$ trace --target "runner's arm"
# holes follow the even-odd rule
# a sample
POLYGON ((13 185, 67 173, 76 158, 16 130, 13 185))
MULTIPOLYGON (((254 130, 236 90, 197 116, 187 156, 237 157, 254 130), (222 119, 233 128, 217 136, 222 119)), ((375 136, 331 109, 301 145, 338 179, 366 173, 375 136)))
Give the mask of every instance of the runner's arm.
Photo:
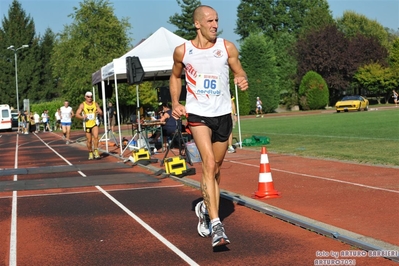
POLYGON ((248 87, 248 81, 246 73, 242 67, 241 63, 238 57, 239 53, 237 49, 234 44, 226 40, 225 41, 226 48, 227 50, 229 55, 228 62, 230 67, 233 72, 234 76, 234 83, 238 85, 238 87, 242 90, 246 90, 248 87))
POLYGON ((85 120, 85 118, 82 114, 83 108, 83 104, 80 104, 80 105, 76 112, 76 118, 80 119, 85 120))
POLYGON ((180 119, 180 117, 186 114, 185 107, 180 104, 179 100, 181 93, 182 82, 181 77, 182 72, 184 68, 183 59, 185 45, 183 44, 177 47, 176 46, 173 56, 174 64, 173 62, 172 73, 170 77, 170 90, 172 105, 172 116, 176 119, 180 119))

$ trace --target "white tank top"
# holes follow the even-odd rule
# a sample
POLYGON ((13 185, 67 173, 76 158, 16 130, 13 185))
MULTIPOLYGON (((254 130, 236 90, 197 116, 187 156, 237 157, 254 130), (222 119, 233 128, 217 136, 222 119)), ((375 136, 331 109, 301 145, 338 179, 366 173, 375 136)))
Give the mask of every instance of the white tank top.
POLYGON ((195 47, 191 41, 185 42, 185 51, 182 62, 185 66, 185 75, 187 92, 186 101, 186 113, 207 117, 215 117, 231 113, 231 103, 229 87, 229 74, 228 53, 224 43, 224 39, 218 38, 215 44, 211 47, 206 49, 202 49, 195 47))
POLYGON ((69 105, 68 107, 63 106, 60 108, 61 116, 61 122, 71 122, 71 115, 72 109, 69 105))

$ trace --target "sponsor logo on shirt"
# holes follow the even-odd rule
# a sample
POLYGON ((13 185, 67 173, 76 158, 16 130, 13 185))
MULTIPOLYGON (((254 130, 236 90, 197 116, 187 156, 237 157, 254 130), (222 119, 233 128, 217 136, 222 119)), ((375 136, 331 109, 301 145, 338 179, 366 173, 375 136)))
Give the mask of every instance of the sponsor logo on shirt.
POLYGON ((213 53, 214 57, 219 58, 221 58, 223 55, 223 51, 219 49, 217 49, 213 51, 213 53))

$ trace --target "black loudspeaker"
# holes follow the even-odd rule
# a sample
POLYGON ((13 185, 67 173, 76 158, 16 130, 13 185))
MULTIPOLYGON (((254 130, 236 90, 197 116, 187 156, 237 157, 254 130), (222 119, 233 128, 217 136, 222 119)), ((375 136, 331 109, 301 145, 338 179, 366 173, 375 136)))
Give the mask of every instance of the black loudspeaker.
MULTIPOLYGON (((105 95, 106 99, 108 99, 112 98, 113 92, 113 88, 112 83, 105 82, 105 95)), ((98 94, 100 99, 102 99, 102 92, 101 83, 99 83, 97 84, 98 90, 98 94)))
POLYGON ((141 83, 144 77, 145 72, 138 57, 132 56, 134 57, 126 57, 126 69, 127 79, 127 83, 131 85, 141 83))
MULTIPOLYGON (((161 87, 157 88, 157 93, 159 103, 160 102, 171 102, 171 97, 169 87, 168 87, 164 86, 166 87, 161 87)), ((180 96, 179 101, 185 101, 187 92, 186 87, 184 84, 182 87, 180 96)))

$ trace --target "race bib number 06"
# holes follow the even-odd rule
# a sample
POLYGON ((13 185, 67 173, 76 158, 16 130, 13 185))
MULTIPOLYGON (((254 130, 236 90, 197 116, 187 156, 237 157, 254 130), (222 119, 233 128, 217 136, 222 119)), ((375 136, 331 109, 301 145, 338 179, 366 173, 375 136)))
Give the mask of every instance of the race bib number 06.
POLYGON ((199 95, 213 95, 217 96, 221 94, 221 92, 219 88, 220 86, 220 78, 218 75, 206 74, 198 74, 196 80, 196 94, 199 95))

